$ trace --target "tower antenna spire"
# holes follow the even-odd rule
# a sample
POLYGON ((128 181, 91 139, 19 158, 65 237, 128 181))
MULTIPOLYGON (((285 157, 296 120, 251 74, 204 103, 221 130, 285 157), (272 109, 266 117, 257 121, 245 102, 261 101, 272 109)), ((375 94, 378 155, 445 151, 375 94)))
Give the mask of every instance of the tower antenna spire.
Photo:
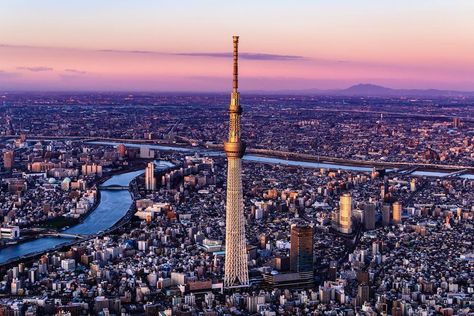
POLYGON ((238 50, 239 36, 233 36, 233 92, 237 92, 238 90, 238 50))

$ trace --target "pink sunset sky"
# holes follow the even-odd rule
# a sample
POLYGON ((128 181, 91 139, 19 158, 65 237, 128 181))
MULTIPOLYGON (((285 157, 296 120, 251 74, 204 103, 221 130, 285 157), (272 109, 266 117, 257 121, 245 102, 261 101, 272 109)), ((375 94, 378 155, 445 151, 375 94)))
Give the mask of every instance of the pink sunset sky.
POLYGON ((12 1, 0 1, 0 90, 42 90, 189 91, 228 91, 230 87, 231 69, 232 34, 240 35, 240 73, 242 90, 267 90, 344 88, 357 83, 371 83, 397 88, 432 88, 474 91, 474 1, 445 0, 351 1, 347 0, 321 1, 314 0, 288 1, 194 1, 104 0, 98 1, 16 0, 12 1))

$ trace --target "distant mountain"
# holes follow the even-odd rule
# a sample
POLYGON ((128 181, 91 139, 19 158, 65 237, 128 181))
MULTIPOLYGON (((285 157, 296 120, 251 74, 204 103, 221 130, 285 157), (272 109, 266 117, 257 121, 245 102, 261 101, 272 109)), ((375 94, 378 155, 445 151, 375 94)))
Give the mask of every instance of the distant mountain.
POLYGON ((393 95, 397 93, 397 90, 381 86, 370 84, 358 84, 345 89, 339 90, 335 90, 334 93, 342 95, 355 95, 372 96, 376 96, 393 95))
POLYGON ((376 85, 370 84, 357 84, 346 89, 333 91, 336 95, 359 96, 426 96, 474 96, 474 92, 462 91, 443 90, 429 89, 394 89, 376 85))
MULTIPOLYGON (((327 90, 315 89, 293 90, 287 90, 271 91, 271 93, 276 94, 312 95, 346 96, 356 96, 389 97, 389 96, 396 97, 400 97, 404 96, 409 97, 440 97, 444 96, 455 97, 453 96, 462 97, 474 97, 474 91, 460 91, 448 90, 426 89, 394 89, 372 84, 357 84, 345 89, 335 89, 327 90)), ((261 94, 268 94, 270 91, 253 91, 254 93, 261 94)))

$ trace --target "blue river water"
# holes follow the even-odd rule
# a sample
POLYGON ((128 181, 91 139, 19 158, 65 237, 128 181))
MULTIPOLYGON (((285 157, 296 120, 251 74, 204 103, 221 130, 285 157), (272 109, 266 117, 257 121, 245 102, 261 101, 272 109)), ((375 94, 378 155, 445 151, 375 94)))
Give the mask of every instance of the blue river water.
MULTIPOLYGON (((81 223, 64 231, 65 233, 91 235, 96 234, 111 227, 121 219, 127 212, 132 202, 131 196, 129 190, 121 190, 115 191, 101 190, 101 200, 97 208, 90 213, 81 223)), ((44 252, 57 246, 63 244, 67 244, 72 243, 73 239, 57 237, 44 237, 1 249, 0 252, 0 265, 6 262, 19 257, 31 254, 44 252)), ((143 172, 143 170, 116 175, 102 184, 106 186, 115 184, 127 187, 132 180, 143 172)))
MULTIPOLYGON (((67 233, 89 235, 98 233, 109 228, 121 219, 127 212, 132 202, 132 198, 128 190, 109 191, 105 190, 101 190, 101 200, 99 206, 85 218, 83 222, 65 231, 67 233)), ((115 176, 103 183, 104 186, 113 185, 119 185, 126 186, 137 176, 144 172, 141 170, 133 172, 126 173, 115 176)))

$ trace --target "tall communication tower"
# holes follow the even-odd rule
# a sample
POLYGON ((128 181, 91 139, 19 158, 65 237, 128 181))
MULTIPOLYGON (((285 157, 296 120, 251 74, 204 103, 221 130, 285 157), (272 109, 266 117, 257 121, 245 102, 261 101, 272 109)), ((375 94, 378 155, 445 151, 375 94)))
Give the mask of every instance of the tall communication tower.
POLYGON ((224 148, 227 158, 228 165, 227 178, 226 217, 226 238, 225 263, 224 286, 228 288, 230 287, 249 286, 249 281, 247 255, 245 235, 245 226, 243 206, 243 198, 241 172, 241 159, 245 152, 245 145, 241 140, 241 128, 240 124, 242 111, 240 104, 240 95, 238 91, 238 46, 239 36, 233 36, 233 86, 229 108, 229 128, 228 141, 224 143, 224 148))

